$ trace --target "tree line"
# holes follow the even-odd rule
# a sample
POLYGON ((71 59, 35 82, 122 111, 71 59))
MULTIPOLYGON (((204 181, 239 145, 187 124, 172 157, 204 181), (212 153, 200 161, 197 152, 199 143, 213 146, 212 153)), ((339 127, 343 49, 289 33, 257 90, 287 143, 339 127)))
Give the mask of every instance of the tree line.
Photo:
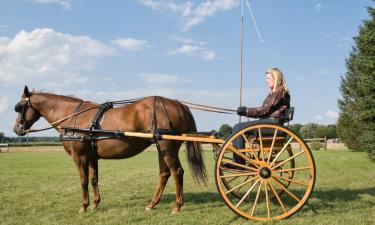
POLYGON ((60 141, 59 137, 22 137, 9 137, 5 136, 3 132, 0 132, 0 143, 10 143, 27 142, 58 142, 60 141))

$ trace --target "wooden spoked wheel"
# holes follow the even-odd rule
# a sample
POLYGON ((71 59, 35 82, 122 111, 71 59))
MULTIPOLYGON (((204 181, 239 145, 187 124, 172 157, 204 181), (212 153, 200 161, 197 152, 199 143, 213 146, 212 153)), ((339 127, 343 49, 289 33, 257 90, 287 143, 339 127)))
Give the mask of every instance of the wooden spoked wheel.
MULTIPOLYGON (((228 166, 221 166, 219 169, 220 176, 222 176, 222 181, 223 185, 225 186, 227 190, 231 190, 234 186, 234 184, 237 184, 245 182, 252 177, 250 176, 223 176, 226 172, 227 173, 235 174, 243 171, 242 168, 228 168, 228 166)), ((287 189, 290 183, 290 180, 293 179, 294 171, 292 170, 286 171, 282 171, 287 168, 290 169, 295 168, 295 163, 294 158, 284 165, 280 166, 281 171, 280 171, 278 175, 285 178, 289 178, 281 181, 287 189)), ((233 190, 230 194, 237 198, 241 199, 241 195, 240 192, 241 188, 240 188, 236 190, 233 190)), ((293 151, 289 148, 286 149, 286 150, 290 158, 293 156, 293 151)), ((280 196, 285 191, 282 189, 277 192, 280 196)), ((248 153, 244 152, 244 154, 248 156, 250 158, 254 158, 248 153)), ((217 159, 220 152, 218 152, 216 157, 215 160, 217 159)), ((275 152, 270 156, 274 157, 275 152)), ((258 159, 259 157, 259 151, 258 153, 258 159)), ((278 163, 282 161, 280 161, 275 162, 278 163)))
POLYGON ((255 124, 241 130, 233 135, 224 143, 216 161, 215 172, 215 180, 219 192, 224 201, 232 211, 245 218, 258 221, 279 220, 289 217, 301 209, 306 203, 312 192, 314 186, 316 173, 314 160, 311 152, 309 148, 303 140, 289 129, 279 125, 273 124, 255 124), (242 139, 245 144, 245 148, 239 148, 234 141, 238 138, 242 139), (234 155, 237 155, 246 162, 234 162, 234 155))

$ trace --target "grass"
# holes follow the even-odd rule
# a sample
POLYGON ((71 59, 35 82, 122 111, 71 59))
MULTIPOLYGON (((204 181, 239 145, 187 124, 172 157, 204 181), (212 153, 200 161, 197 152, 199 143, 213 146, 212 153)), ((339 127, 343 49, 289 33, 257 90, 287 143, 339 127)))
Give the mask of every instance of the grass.
MULTIPOLYGON (((157 153, 148 151, 132 158, 124 160, 100 160, 99 165, 100 187, 102 202, 96 211, 89 210, 84 216, 77 213, 81 205, 81 193, 77 171, 70 157, 65 152, 54 151, 50 152, 13 152, 0 154, 0 224, 155 224, 251 224, 255 223, 241 218, 235 214, 224 204, 216 190, 213 173, 214 163, 211 152, 207 151, 205 155, 205 160, 209 174, 209 182, 208 187, 201 187, 193 183, 186 162, 184 152, 181 152, 181 160, 185 169, 185 204, 181 213, 171 216, 171 211, 175 200, 173 179, 169 181, 161 201, 154 211, 145 213, 144 208, 148 203, 156 187, 158 172, 157 153)), ((372 224, 375 220, 375 164, 370 162, 366 154, 344 150, 326 151, 322 150, 314 152, 317 169, 317 180, 314 192, 309 201, 310 206, 304 206, 302 210, 290 218, 279 222, 257 223, 262 224, 327 224, 331 225, 340 224, 372 224)))

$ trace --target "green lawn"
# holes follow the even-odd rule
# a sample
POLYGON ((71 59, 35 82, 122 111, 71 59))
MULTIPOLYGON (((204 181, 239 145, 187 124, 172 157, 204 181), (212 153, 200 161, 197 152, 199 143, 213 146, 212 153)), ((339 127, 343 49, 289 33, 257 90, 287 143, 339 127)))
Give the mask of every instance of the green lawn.
MULTIPOLYGON (((161 201, 154 211, 145 213, 144 208, 148 203, 156 187, 158 173, 157 152, 145 152, 133 158, 125 160, 100 160, 99 166, 100 186, 102 201, 97 211, 89 211, 83 215, 77 214, 81 204, 81 193, 77 171, 70 157, 64 152, 34 152, 0 153, 0 224, 153 224, 243 224, 264 223, 250 221, 240 218, 229 209, 222 201, 216 190, 213 173, 214 163, 211 152, 206 151, 205 160, 209 174, 209 187, 201 187, 193 183, 186 162, 184 152, 180 152, 185 171, 185 204, 181 213, 171 216, 171 210, 174 204, 174 184, 171 178, 161 201)), ((309 201, 310 206, 306 206, 299 212, 290 218, 279 222, 270 222, 266 224, 349 224, 374 224, 375 218, 375 164, 370 162, 365 153, 356 153, 345 150, 334 151, 314 151, 317 168, 317 180, 313 194, 309 201)))

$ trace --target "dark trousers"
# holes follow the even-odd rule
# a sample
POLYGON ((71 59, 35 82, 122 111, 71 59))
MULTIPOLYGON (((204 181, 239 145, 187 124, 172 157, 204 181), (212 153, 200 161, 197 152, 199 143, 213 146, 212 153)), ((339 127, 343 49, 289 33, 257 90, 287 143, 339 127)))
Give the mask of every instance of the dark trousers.
MULTIPOLYGON (((270 122, 276 123, 280 124, 278 119, 271 119, 267 118, 269 119, 263 119, 251 121, 244 122, 238 123, 233 127, 233 133, 235 133, 243 129, 244 128, 254 124, 265 122, 269 123, 270 122)), ((245 147, 245 141, 242 136, 243 135, 239 135, 233 142, 233 146, 237 148, 238 149, 244 149, 245 147)), ((234 153, 233 156, 233 161, 237 163, 244 164, 245 164, 245 160, 243 159, 238 155, 234 153)), ((255 136, 257 134, 251 134, 255 136)))

